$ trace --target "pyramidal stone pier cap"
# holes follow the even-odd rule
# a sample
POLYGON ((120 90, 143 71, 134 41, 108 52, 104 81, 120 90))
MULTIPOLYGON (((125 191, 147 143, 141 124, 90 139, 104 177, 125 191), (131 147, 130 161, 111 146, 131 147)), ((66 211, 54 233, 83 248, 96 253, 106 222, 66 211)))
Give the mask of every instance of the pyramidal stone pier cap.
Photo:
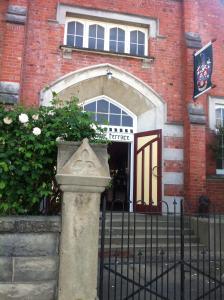
POLYGON ((102 192, 107 185, 110 179, 108 160, 107 145, 96 145, 90 146, 88 139, 84 139, 81 144, 72 142, 60 142, 58 145, 58 162, 56 179, 58 183, 61 187, 62 191, 97 192, 102 192))

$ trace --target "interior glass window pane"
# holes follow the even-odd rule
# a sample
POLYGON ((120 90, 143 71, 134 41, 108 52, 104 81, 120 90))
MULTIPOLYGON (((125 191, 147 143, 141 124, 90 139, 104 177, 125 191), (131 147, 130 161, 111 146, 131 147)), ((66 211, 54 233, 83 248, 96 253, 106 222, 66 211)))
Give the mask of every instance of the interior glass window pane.
POLYGON ((143 57, 144 53, 144 45, 138 45, 138 55, 142 55, 143 57))
POLYGON ((104 39, 104 27, 98 25, 97 32, 97 37, 100 38, 104 39))
POLYGON ((108 122, 108 114, 97 114, 97 122, 100 124, 104 124, 102 125, 106 124, 107 126, 108 122))
POLYGON ((137 44, 131 44, 130 47, 130 53, 134 55, 138 54, 137 53, 137 44))
POLYGON ((89 46, 87 46, 91 49, 95 49, 95 45, 96 39, 94 38, 89 38, 89 46))
POLYGON ((83 37, 76 36, 76 39, 75 46, 80 47, 80 48, 83 47, 83 37))
POLYGON ((129 115, 124 111, 122 110, 122 115, 129 115))
POLYGON ((97 42, 97 49, 104 50, 104 40, 100 39, 98 39, 97 42))
POLYGON ((104 100, 99 100, 97 103, 97 111, 99 112, 103 112, 108 113, 108 109, 109 105, 108 101, 104 100))
POLYGON ((144 42, 145 34, 140 31, 138 31, 138 43, 140 44, 144 44, 144 42))
POLYGON ((111 103, 110 104, 110 113, 121 114, 121 109, 111 103))
POLYGON ((118 52, 123 53, 124 51, 124 42, 118 42, 118 52))
POLYGON ((76 22, 76 35, 83 35, 83 24, 82 24, 78 22, 76 22))
POLYGON ((116 115, 110 114, 110 119, 109 124, 111 125, 118 126, 122 125, 120 124, 121 118, 121 116, 120 115, 116 115))
POLYGON ((74 35, 67 35, 67 45, 70 46, 74 46, 74 35))
POLYGON ((75 22, 69 22, 68 24, 67 33, 70 34, 75 34, 75 22))
POLYGON ((93 103, 90 103, 84 106, 84 110, 90 112, 96 112, 96 102, 91 102, 93 103))
POLYGON ((217 128, 221 126, 222 124, 221 119, 220 118, 216 118, 216 126, 217 128))
POLYGON ((124 41, 125 39, 125 31, 119 28, 118 31, 118 40, 120 41, 124 41))
POLYGON ((131 117, 129 116, 122 116, 122 124, 123 126, 132 127, 133 125, 133 121, 131 117))
POLYGON ((137 31, 132 31, 131 34, 130 38, 131 37, 130 39, 131 43, 137 43, 137 31))
POLYGON ((114 51, 115 53, 116 49, 116 42, 114 41, 110 41, 110 51, 114 51))
POLYGON ((117 28, 113 28, 111 29, 110 30, 110 40, 117 40, 117 28))
POLYGON ((221 108, 219 108, 215 110, 216 114, 216 118, 220 118, 221 116, 221 108))
POLYGON ((219 169, 223 169, 223 163, 222 159, 217 159, 216 162, 216 168, 219 169))
POLYGON ((96 25, 92 25, 90 26, 89 27, 89 37, 96 37, 96 25))

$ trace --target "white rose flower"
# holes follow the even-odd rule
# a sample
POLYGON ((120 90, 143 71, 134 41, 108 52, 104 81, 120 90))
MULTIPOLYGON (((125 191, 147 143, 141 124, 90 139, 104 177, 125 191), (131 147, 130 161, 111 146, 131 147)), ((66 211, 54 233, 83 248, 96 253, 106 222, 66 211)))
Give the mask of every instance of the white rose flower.
POLYGON ((41 134, 41 129, 37 127, 33 128, 33 131, 32 131, 34 135, 36 135, 37 136, 41 134))
POLYGON ((25 122, 26 124, 29 120, 28 115, 23 113, 22 112, 19 116, 19 121, 24 124, 25 122))
POLYGON ((7 117, 6 116, 3 120, 4 123, 8 125, 10 125, 13 121, 11 118, 7 117))
POLYGON ((38 120, 39 119, 39 115, 37 113, 36 115, 32 115, 32 119, 34 120, 38 120))
POLYGON ((97 126, 93 123, 91 125, 90 123, 90 128, 96 131, 97 130, 97 126))
POLYGON ((56 113, 54 111, 50 110, 48 113, 48 115, 52 116, 56 113))
POLYGON ((56 142, 63 141, 63 137, 60 137, 60 136, 56 138, 56 142))

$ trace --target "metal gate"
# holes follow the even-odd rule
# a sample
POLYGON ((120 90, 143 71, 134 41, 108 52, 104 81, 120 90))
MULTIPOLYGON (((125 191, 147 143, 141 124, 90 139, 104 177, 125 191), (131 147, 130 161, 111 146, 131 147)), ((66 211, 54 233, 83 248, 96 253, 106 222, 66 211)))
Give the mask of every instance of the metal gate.
POLYGON ((100 300, 148 299, 181 300, 193 300, 206 299, 211 300, 224 299, 224 227, 224 216, 216 213, 198 214, 185 213, 183 202, 176 203, 175 199, 171 207, 166 202, 162 203, 165 208, 166 214, 150 213, 128 212, 124 209, 118 212, 114 210, 115 202, 111 204, 110 210, 106 210, 106 199, 104 199, 101 218, 100 235, 98 294, 100 300))

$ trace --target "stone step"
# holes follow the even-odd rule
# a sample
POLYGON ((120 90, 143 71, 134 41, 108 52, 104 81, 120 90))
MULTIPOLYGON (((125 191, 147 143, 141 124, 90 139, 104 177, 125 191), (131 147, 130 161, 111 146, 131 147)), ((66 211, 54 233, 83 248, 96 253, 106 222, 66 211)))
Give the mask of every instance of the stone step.
MULTIPOLYGON (((149 237, 154 234, 170 236, 175 234, 176 236, 180 236, 181 232, 180 228, 168 227, 170 228, 162 227, 157 227, 159 228, 153 227, 152 229, 147 227, 146 229, 144 226, 133 226, 127 227, 129 226, 123 226, 123 232, 124 234, 128 234, 129 233, 130 235, 134 233, 134 231, 136 235, 139 234, 145 235, 145 234, 149 237)), ((122 235, 122 226, 112 226, 111 228, 107 226, 106 228, 105 226, 105 234, 120 235, 118 234, 122 235)), ((188 228, 185 228, 184 231, 185 236, 188 236, 193 234, 193 231, 188 228)), ((100 235, 101 233, 101 226, 100 228, 100 235)))
MULTIPOLYGON (((158 245, 162 244, 166 244, 167 246, 167 236, 164 235, 160 236, 153 235, 151 239, 151 236, 146 239, 144 235, 135 235, 123 235, 123 237, 121 235, 111 236, 111 244, 121 246, 122 242, 122 237, 123 239, 123 243, 125 244, 129 242, 130 245, 132 246, 134 242, 134 239, 136 244, 146 244, 147 244, 149 248, 151 244, 154 245, 158 244, 158 245)), ((179 235, 178 237, 170 236, 168 240, 168 247, 171 243, 175 243, 175 239, 176 239, 176 243, 180 243, 181 242, 181 238, 179 235)), ((185 238, 185 243, 197 243, 198 241, 197 237, 192 235, 191 240, 189 238, 185 238)), ((110 243, 110 236, 106 235, 104 239, 104 242, 106 245, 110 243)))
MULTIPOLYGON (((104 257, 110 257, 108 256, 115 257, 116 255, 119 257, 121 256, 126 257, 130 257, 130 258, 134 256, 136 257, 140 256, 140 255, 149 257, 152 256, 154 260, 155 259, 162 256, 162 252, 164 254, 164 258, 168 256, 173 257, 180 257, 181 253, 181 245, 180 243, 174 244, 169 244, 168 252, 167 249, 167 244, 158 244, 160 245, 153 244, 147 247, 145 252, 145 244, 141 244, 139 243, 134 245, 136 246, 130 245, 124 244, 123 247, 112 244, 110 249, 109 245, 104 245, 104 257)), ((204 248, 204 245, 200 244, 194 243, 191 244, 191 248, 189 243, 186 243, 184 248, 185 252, 185 257, 195 257, 197 260, 198 254, 198 252, 201 259, 202 255, 200 254, 204 248)), ((99 246, 99 256, 101 251, 99 246)))

